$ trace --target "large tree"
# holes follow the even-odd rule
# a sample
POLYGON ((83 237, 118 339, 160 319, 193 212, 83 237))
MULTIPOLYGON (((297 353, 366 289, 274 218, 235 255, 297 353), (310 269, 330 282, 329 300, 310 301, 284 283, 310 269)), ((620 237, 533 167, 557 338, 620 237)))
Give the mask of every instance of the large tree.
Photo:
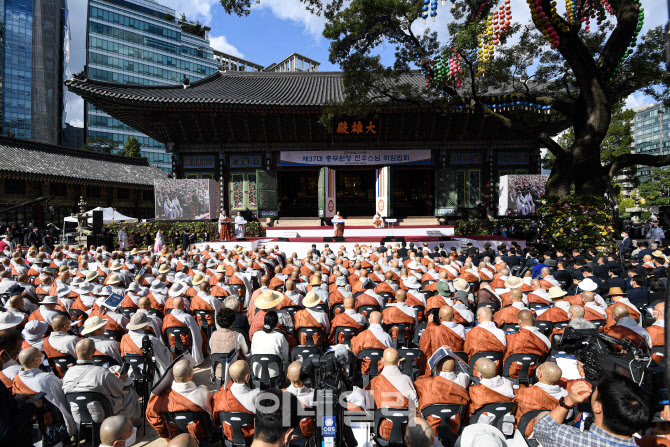
MULTIPOLYGON (((546 188, 549 194, 566 195, 574 188, 577 194, 604 194, 611 178, 621 169, 637 164, 662 166, 670 164, 670 156, 621 154, 602 164, 600 150, 610 124, 612 112, 627 96, 638 91, 670 102, 670 76, 662 67, 664 34, 659 26, 638 39, 644 17, 644 10, 639 0, 566 0, 566 13, 556 9, 556 2, 551 0, 527 0, 529 7, 512 13, 521 20, 511 21, 510 0, 458 0, 451 9, 437 6, 437 0, 340 0, 301 0, 309 10, 328 18, 323 35, 331 40, 330 61, 343 69, 347 102, 329 107, 328 114, 359 114, 369 112, 388 99, 414 107, 442 107, 448 112, 457 110, 495 118, 503 125, 538 141, 557 158, 546 188), (421 18, 435 13, 454 16, 448 21, 448 37, 439 40, 437 33, 421 23, 421 18), (420 67, 426 76, 426 89, 418 90, 403 80, 403 73, 420 67), (564 148, 550 137, 565 129, 573 129, 575 139, 570 147, 564 148), (385 66, 376 47, 387 42, 395 47, 394 62, 385 66)), ((249 14, 252 0, 220 0, 226 12, 241 15, 249 14)), ((653 0, 643 2, 652 6, 653 0)))

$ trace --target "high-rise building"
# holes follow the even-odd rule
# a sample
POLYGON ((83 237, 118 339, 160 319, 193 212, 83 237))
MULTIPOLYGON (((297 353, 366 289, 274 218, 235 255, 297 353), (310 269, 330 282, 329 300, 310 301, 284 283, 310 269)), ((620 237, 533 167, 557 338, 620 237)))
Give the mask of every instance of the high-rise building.
POLYGON ((2 0, 0 4, 0 21, 2 40, 0 40, 0 99, 2 103, 0 107, 2 134, 50 144, 60 144, 67 113, 67 101, 63 81, 69 77, 69 30, 67 0, 2 0))
MULTIPOLYGON (((140 85, 173 85, 181 83, 184 78, 192 82, 217 72, 218 64, 214 59, 209 40, 209 28, 175 17, 175 10, 149 0, 88 0, 87 48, 86 74, 90 79, 116 83, 140 85)), ((87 103, 85 107, 85 122, 86 138, 101 138, 106 141, 113 140, 121 149, 128 137, 136 137, 141 144, 141 153, 153 164, 169 173, 172 168, 171 154, 167 153, 164 145, 126 125, 87 103)))
MULTIPOLYGON (((634 120, 634 146, 633 151, 637 154, 664 155, 670 154, 670 108, 665 107, 661 104, 656 103, 647 105, 633 109, 636 113, 634 120)), ((637 172, 639 181, 645 180, 650 174, 652 168, 647 166, 637 166, 637 172)))
POLYGON ((79 127, 73 126, 68 123, 66 123, 64 131, 62 145, 70 148, 80 149, 85 145, 84 131, 83 127, 79 127))

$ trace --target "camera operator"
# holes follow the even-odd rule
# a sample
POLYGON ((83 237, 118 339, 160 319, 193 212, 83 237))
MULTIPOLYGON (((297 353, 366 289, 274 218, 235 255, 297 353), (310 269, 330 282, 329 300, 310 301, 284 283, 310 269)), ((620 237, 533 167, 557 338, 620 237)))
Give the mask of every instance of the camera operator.
POLYGON ((259 397, 255 421, 255 429, 253 442, 250 447, 282 447, 288 445, 299 423, 298 406, 298 401, 296 397, 289 393, 280 391, 276 389, 272 389, 263 392, 259 397), (286 408, 284 403, 287 398, 289 401, 289 412, 277 411, 277 404, 282 409, 286 408))
POLYGON ((539 418, 534 428, 535 438, 545 447, 588 447, 637 446, 636 441, 632 436, 650 425, 653 415, 653 411, 648 398, 641 388, 630 380, 620 376, 611 376, 602 378, 592 393, 586 382, 577 382, 571 388, 567 396, 561 399, 558 406, 549 413, 539 418), (589 431, 583 432, 574 427, 563 424, 569 411, 578 404, 589 401, 589 397, 594 418, 594 422, 589 431))

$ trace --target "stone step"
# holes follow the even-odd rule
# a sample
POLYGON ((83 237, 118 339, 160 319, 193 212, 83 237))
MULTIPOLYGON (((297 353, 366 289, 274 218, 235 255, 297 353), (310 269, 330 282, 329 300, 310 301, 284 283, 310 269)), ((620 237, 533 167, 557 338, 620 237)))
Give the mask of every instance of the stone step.
POLYGON ((321 219, 317 217, 315 218, 299 218, 283 217, 274 222, 274 226, 294 227, 298 227, 305 226, 303 227, 314 226, 321 226, 321 219))

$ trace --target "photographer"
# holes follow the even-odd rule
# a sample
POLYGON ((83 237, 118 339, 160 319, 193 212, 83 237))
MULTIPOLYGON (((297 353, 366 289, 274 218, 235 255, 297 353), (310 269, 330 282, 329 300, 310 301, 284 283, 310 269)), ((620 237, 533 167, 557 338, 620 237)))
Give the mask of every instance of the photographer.
POLYGON ((559 405, 549 413, 539 418, 534 428, 535 438, 545 447, 589 447, 636 446, 636 441, 632 436, 650 425, 653 415, 653 411, 648 398, 640 387, 628 379, 619 376, 603 377, 592 393, 587 384, 583 382, 577 382, 571 388, 567 396, 559 401, 559 405), (590 396, 594 422, 589 431, 583 432, 574 427, 563 424, 569 411, 578 404, 588 401, 590 396))

